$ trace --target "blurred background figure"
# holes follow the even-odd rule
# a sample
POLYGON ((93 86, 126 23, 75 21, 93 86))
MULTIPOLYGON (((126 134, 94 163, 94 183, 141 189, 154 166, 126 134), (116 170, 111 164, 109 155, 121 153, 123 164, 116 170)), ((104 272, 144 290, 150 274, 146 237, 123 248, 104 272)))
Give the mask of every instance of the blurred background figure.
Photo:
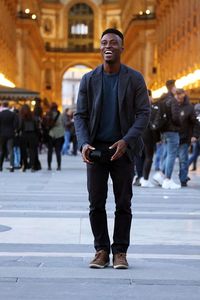
POLYGON ((180 119, 181 125, 179 129, 179 134, 180 140, 178 152, 179 162, 179 177, 182 188, 187 186, 187 181, 189 180, 188 175, 188 156, 189 148, 193 134, 193 130, 195 123, 195 118, 194 107, 191 103, 190 105, 189 99, 184 90, 185 89, 177 89, 175 95, 176 98, 178 102, 180 109, 180 119))
POLYGON ((58 108, 57 104, 53 102, 49 110, 45 116, 44 115, 43 124, 44 129, 45 127, 47 138, 47 145, 48 151, 47 156, 48 170, 51 170, 52 158, 53 153, 53 149, 55 149, 56 158, 57 162, 57 171, 61 170, 61 152, 64 141, 64 136, 65 130, 63 124, 62 116, 58 108))
POLYGON ((14 172, 14 153, 13 149, 14 145, 14 139, 15 133, 18 127, 18 119, 16 113, 12 111, 9 109, 9 105, 7 101, 3 101, 2 109, 0 113, 0 171, 4 170, 3 169, 3 165, 4 159, 6 155, 7 149, 8 151, 10 163, 10 172, 14 172))
POLYGON ((177 185, 172 178, 173 168, 174 170, 175 161, 178 151, 179 143, 180 137, 179 139, 180 119, 180 108, 177 100, 174 96, 176 91, 175 80, 169 80, 165 83, 169 93, 162 95, 159 105, 158 113, 155 119, 155 125, 157 129, 160 129, 162 136, 163 143, 164 146, 161 167, 161 171, 156 173, 153 177, 154 181, 161 185, 165 189, 177 189, 181 187, 178 183, 177 185))
POLYGON ((142 135, 142 136, 144 143, 143 169, 142 174, 142 178, 140 179, 141 187, 154 187, 154 186, 149 179, 149 177, 152 165, 154 153, 156 148, 156 144, 160 139, 160 135, 158 131, 154 130, 152 130, 151 123, 154 118, 157 111, 154 106, 152 102, 152 95, 150 90, 148 90, 149 101, 151 105, 151 117, 150 122, 148 126, 144 131, 142 135))
POLYGON ((197 167, 197 163, 198 157, 200 154, 200 103, 199 103, 194 106, 195 113, 196 119, 196 120, 193 133, 192 144, 192 153, 189 159, 189 166, 193 164, 191 171, 196 171, 197 167))
POLYGON ((74 114, 72 110, 70 115, 71 117, 71 124, 70 133, 71 137, 70 140, 72 144, 71 153, 72 155, 76 156, 77 154, 78 148, 78 144, 75 130, 74 121, 74 116, 73 116, 74 114))
POLYGON ((157 184, 162 185, 163 181, 163 175, 161 169, 162 160, 164 159, 163 153, 164 147, 164 145, 161 136, 162 138, 162 132, 164 131, 167 124, 167 121, 165 109, 165 100, 168 98, 174 97, 174 94, 176 90, 176 80, 172 79, 166 81, 166 83, 167 93, 163 94, 158 101, 153 104, 154 110, 154 116, 152 117, 151 126, 153 130, 157 133, 158 141, 156 145, 155 158, 155 170, 156 172, 153 178, 157 184), (166 116, 163 119, 162 116, 166 116))
POLYGON ((65 128, 64 138, 64 142, 62 148, 62 155, 68 155, 69 153, 70 148, 71 132, 71 127, 72 123, 71 118, 72 120, 69 108, 66 108, 64 111, 62 118, 63 122, 64 130, 65 128))
POLYGON ((29 105, 25 104, 21 107, 21 108, 19 116, 20 116, 20 124, 19 128, 20 134, 20 145, 21 151, 22 171, 24 172, 29 168, 30 168, 32 172, 33 172, 39 169, 37 165, 39 160, 38 157, 38 147, 39 133, 39 129, 37 120, 34 116, 34 115, 31 111, 29 105))

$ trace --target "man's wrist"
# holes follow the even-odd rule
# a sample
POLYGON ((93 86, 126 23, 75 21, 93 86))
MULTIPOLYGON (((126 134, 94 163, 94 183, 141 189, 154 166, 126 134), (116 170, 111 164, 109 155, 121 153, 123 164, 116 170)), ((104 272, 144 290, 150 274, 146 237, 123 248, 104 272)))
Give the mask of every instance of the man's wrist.
POLYGON ((86 142, 84 143, 83 143, 81 147, 81 152, 83 150, 84 146, 88 145, 88 143, 86 142))

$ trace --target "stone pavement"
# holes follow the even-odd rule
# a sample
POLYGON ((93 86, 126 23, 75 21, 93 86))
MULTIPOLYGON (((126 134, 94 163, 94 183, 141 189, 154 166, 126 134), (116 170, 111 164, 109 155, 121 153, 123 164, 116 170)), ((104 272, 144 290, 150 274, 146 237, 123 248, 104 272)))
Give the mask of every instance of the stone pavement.
MULTIPOLYGON (((133 210, 133 221, 131 235, 131 244, 128 254, 128 258, 130 266, 129 270, 114 270, 111 266, 103 270, 88 269, 88 264, 94 253, 93 242, 88 219, 88 208, 85 167, 80 157, 63 157, 63 171, 46 171, 46 158, 44 153, 41 157, 43 166, 43 170, 33 173, 29 171, 23 174, 20 170, 10 173, 6 169, 0 175, 0 300, 74 300, 97 299, 166 300, 200 300, 200 171, 190 172, 191 180, 188 187, 177 191, 167 191, 157 187, 149 189, 134 187, 133 210)), ((107 206, 109 221, 109 229, 112 237, 114 207, 112 193, 112 185, 109 183, 109 194, 107 206)))

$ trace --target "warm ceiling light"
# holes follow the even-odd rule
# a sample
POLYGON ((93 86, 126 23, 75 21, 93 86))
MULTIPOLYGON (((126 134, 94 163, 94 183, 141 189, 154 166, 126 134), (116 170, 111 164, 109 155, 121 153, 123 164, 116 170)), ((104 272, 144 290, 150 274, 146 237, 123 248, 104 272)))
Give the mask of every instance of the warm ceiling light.
POLYGON ((147 16, 148 15, 152 12, 148 9, 146 11, 147 16))
MULTIPOLYGON (((176 80, 176 87, 179 88, 183 88, 189 85, 196 83, 198 81, 200 81, 200 69, 196 69, 193 73, 190 73, 176 80)), ((152 94, 153 98, 159 98, 162 94, 167 92, 167 90, 165 86, 162 86, 162 87, 156 90, 152 91, 152 94)))
POLYGON ((35 106, 36 102, 35 100, 32 100, 31 103, 32 106, 35 106))
POLYGON ((34 14, 32 14, 31 18, 34 20, 38 17, 34 14))
POLYGON ((167 93, 167 89, 166 86, 164 86, 154 91, 152 91, 152 97, 156 99, 161 97, 162 94, 167 93))
POLYGON ((30 13, 30 9, 28 8, 26 8, 25 11, 26 14, 29 14, 30 13))
POLYGON ((139 15, 143 15, 143 11, 139 11, 139 15))
POLYGON ((14 88, 15 86, 15 84, 7 79, 4 75, 5 74, 0 73, 0 85, 1 85, 14 88))

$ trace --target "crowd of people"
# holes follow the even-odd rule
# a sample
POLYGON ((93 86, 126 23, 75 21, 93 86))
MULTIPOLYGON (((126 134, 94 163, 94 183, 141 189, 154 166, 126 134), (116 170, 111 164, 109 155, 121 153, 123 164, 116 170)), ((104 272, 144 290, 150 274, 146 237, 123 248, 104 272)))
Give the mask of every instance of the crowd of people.
MULTIPOLYGON (((151 118, 148 126, 144 131, 142 135, 144 146, 142 155, 135 156, 134 163, 134 177, 133 184, 137 186, 153 188, 156 184, 161 186, 165 189, 177 189, 181 187, 186 187, 190 177, 188 176, 189 166, 191 171, 197 170, 197 163, 200 152, 200 104, 192 105, 185 90, 176 88, 175 80, 167 80, 166 85, 168 92, 155 102, 152 98, 151 91, 148 90, 151 107, 151 118), (175 162, 177 156, 179 161, 179 175, 180 183, 175 183, 172 178, 175 162), (150 179, 150 173, 153 168, 155 171, 154 175, 150 179)), ((61 161, 62 155, 77 155, 78 149, 73 117, 73 112, 68 107, 61 114, 56 103, 52 103, 48 111, 44 114, 39 101, 32 112, 30 106, 25 104, 18 110, 14 110, 9 107, 8 101, 3 101, 0 113, 0 171, 3 171, 3 163, 5 159, 9 159, 10 163, 10 172, 14 172, 15 169, 21 169, 24 173, 28 168, 33 172, 42 168, 39 158, 42 149, 47 149, 47 160, 48 170, 52 170, 52 161, 53 151, 55 150, 57 165, 57 170, 61 170, 61 161)))
POLYGON ((15 169, 21 169, 24 173, 28 168, 33 172, 43 169, 39 158, 39 155, 44 147, 47 151, 47 163, 49 172, 52 168, 52 163, 53 151, 55 150, 57 165, 57 171, 61 170, 61 161, 62 155, 77 155, 77 142, 74 128, 73 111, 66 109, 63 114, 59 111, 56 103, 52 103, 48 111, 44 114, 40 102, 36 102, 33 112, 28 104, 23 104, 19 110, 17 110, 9 107, 9 101, 3 101, 0 111, 0 171, 3 171, 3 166, 5 159, 9 160, 10 164, 9 170, 13 173, 15 169))
POLYGON ((166 85, 168 92, 162 96, 158 101, 153 102, 151 95, 151 91, 149 91, 149 100, 151 104, 151 118, 148 126, 143 133, 144 149, 142 156, 135 156, 135 175, 133 184, 142 187, 152 187, 156 184, 161 186, 165 189, 178 189, 182 187, 186 187, 190 178, 188 172, 190 165, 193 165, 192 170, 196 170, 197 166, 197 160, 200 153, 200 104, 192 105, 185 90, 183 89, 176 88, 176 80, 167 80, 166 85), (176 159, 177 157, 179 161, 179 177, 180 183, 175 183, 172 177, 176 159), (153 161, 153 157, 155 158, 154 162, 155 166, 155 173, 150 181, 149 177, 153 161))

